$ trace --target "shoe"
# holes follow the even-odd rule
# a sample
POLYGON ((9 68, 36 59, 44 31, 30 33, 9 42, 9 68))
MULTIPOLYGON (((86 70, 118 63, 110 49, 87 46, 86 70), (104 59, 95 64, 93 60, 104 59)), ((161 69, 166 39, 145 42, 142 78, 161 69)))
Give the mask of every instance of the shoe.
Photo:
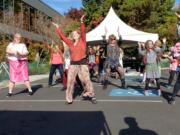
POLYGON ((165 87, 168 89, 172 89, 173 87, 173 85, 166 85, 165 87))
POLYGON ((175 105, 175 99, 171 98, 169 102, 170 105, 175 105))
POLYGON ((161 90, 159 88, 158 92, 158 96, 161 96, 162 94, 161 90))
POLYGON ((103 83, 103 88, 104 90, 107 89, 108 85, 108 81, 106 79, 103 83))
POLYGON ((65 105, 69 105, 73 103, 73 101, 69 102, 67 101, 66 100, 65 105))
POLYGON ((88 96, 82 96, 82 100, 90 100, 92 99, 88 96))
POLYGON ((31 92, 30 90, 28 93, 29 96, 32 96, 33 94, 32 90, 31 92))
POLYGON ((92 97, 91 100, 92 104, 97 104, 97 101, 95 97, 92 97))
POLYGON ((144 94, 145 96, 149 96, 148 90, 144 90, 144 94))
POLYGON ((5 96, 7 97, 11 97, 12 95, 12 93, 9 93, 5 96))

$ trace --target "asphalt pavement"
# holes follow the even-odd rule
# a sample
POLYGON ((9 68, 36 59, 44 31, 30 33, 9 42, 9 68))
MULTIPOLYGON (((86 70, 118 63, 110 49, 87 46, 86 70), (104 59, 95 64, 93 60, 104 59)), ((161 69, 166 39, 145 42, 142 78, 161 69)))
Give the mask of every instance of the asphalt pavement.
MULTIPOLYGON (((83 101, 80 96, 79 89, 76 89, 73 104, 69 105, 65 105, 65 91, 61 91, 62 85, 60 84, 55 85, 52 87, 47 87, 47 83, 48 79, 47 76, 32 83, 34 94, 33 96, 28 96, 26 87, 21 84, 16 87, 13 92, 15 94, 10 98, 5 97, 9 89, 3 87, 0 91, 0 135, 179 135, 180 128, 179 127, 180 123, 179 119, 180 109, 179 107, 180 103, 180 98, 177 97, 175 106, 169 105, 167 101, 172 92, 172 89, 167 89, 163 85, 167 83, 168 72, 163 72, 162 80, 162 89, 163 91, 162 96, 109 96, 109 94, 114 88, 118 89, 122 86, 120 80, 110 79, 111 83, 106 90, 102 90, 102 85, 94 81, 93 83, 98 103, 93 105, 90 101, 83 101)), ((135 80, 127 79, 127 86, 133 88, 143 88, 144 86, 135 80)))

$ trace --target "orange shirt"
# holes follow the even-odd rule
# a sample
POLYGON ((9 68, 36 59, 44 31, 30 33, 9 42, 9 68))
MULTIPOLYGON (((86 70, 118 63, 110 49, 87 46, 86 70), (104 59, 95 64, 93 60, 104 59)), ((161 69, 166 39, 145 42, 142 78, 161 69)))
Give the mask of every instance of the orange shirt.
POLYGON ((58 52, 54 53, 56 52, 51 52, 51 56, 50 63, 53 64, 64 64, 64 60, 63 59, 62 54, 61 54, 58 52))
POLYGON ((84 23, 81 23, 81 36, 77 44, 75 45, 74 46, 74 42, 66 37, 63 33, 61 29, 60 28, 56 29, 56 31, 60 38, 69 46, 70 52, 71 61, 78 61, 86 57, 86 40, 85 31, 85 27, 84 23))

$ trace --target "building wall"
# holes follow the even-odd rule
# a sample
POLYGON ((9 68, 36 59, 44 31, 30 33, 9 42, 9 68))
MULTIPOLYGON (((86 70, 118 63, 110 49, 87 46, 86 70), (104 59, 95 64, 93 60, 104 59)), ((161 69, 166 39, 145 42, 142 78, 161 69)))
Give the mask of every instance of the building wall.
POLYGON ((14 34, 14 32, 21 32, 22 36, 34 40, 42 41, 41 35, 35 34, 39 32, 38 31, 37 19, 39 14, 41 14, 47 19, 52 20, 53 17, 62 17, 61 15, 51 8, 41 1, 39 0, 0 0, 0 31, 9 34, 14 34))

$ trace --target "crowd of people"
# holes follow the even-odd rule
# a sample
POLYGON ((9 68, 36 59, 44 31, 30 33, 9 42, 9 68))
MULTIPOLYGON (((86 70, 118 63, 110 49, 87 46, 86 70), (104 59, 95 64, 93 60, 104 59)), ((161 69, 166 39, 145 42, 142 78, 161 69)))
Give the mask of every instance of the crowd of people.
MULTIPOLYGON (((103 42, 103 46, 99 45, 86 47, 86 37, 84 19, 83 15, 80 20, 81 25, 80 30, 76 30, 72 32, 72 39, 65 36, 60 27, 57 23, 53 22, 52 21, 52 25, 56 28, 56 33, 60 38, 68 47, 64 48, 63 43, 58 43, 52 42, 52 46, 45 42, 45 46, 50 50, 50 69, 48 85, 50 88, 52 85, 53 79, 56 69, 58 69, 63 84, 63 88, 66 92, 66 104, 73 104, 73 97, 74 87, 76 83, 82 86, 83 91, 81 95, 84 100, 90 100, 94 104, 98 103, 95 97, 95 93, 91 79, 94 77, 98 77, 103 87, 103 89, 107 89, 109 82, 109 78, 114 71, 120 80, 122 89, 126 89, 128 84, 125 78, 125 70, 123 66, 123 60, 124 53, 121 47, 121 36, 119 32, 119 27, 117 30, 119 36, 118 38, 113 34, 110 35, 106 41, 107 32, 106 28, 103 42)), ((159 39, 155 43, 151 40, 146 41, 145 43, 139 42, 138 51, 142 61, 140 67, 143 78, 142 82, 145 82, 144 95, 148 97, 149 83, 153 79, 157 86, 158 95, 161 96, 161 92, 160 81, 161 75, 160 58, 167 58, 170 62, 170 76, 167 83, 167 87, 171 87, 173 79, 177 76, 172 96, 169 103, 174 104, 176 95, 180 89, 180 42, 178 42, 167 52, 166 42, 166 38, 162 38, 162 43, 159 39)), ((31 97, 33 94, 29 80, 28 71, 28 61, 27 57, 29 53, 25 44, 21 43, 21 36, 18 32, 14 36, 14 41, 8 45, 6 50, 8 58, 10 74, 9 91, 6 97, 12 97, 12 92, 16 82, 24 81, 24 82, 28 89, 28 93, 31 97)))

